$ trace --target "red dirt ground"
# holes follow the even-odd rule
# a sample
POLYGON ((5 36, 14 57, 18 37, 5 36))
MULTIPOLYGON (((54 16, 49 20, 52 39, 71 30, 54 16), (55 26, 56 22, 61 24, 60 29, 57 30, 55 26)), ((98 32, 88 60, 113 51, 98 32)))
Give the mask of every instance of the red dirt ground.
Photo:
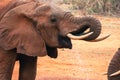
MULTIPOLYGON (((73 48, 72 50, 66 49, 64 49, 64 51, 61 49, 59 49, 59 55, 57 59, 52 59, 47 56, 45 57, 39 57, 38 64, 37 75, 36 80, 107 80, 107 76, 105 75, 101 75, 103 74, 106 72, 107 72, 108 65, 112 57, 117 50, 120 46, 120 18, 107 17, 99 16, 93 16, 95 17, 101 21, 103 27, 103 31, 102 32, 104 35, 110 33, 112 34, 109 38, 103 41, 99 42, 92 43, 79 40, 75 41, 71 41, 73 42, 73 48)), ((12 80, 19 80, 17 79, 18 75, 18 70, 19 66, 17 61, 14 69, 13 76, 12 80)), ((3 3, 6 2, 5 4, 7 4, 7 1, 11 1, 9 0, 1 0, 0 5, 0 6, 3 5, 4 7, 3 3)))
MULTIPOLYGON (((59 55, 57 59, 52 59, 47 56, 45 57, 40 57, 38 61, 38 65, 37 74, 36 80, 107 80, 107 76, 106 75, 102 75, 106 72, 107 72, 108 65, 112 57, 117 50, 120 46, 120 19, 118 18, 109 17, 97 16, 93 16, 100 20, 103 26, 103 32, 102 30, 103 35, 110 33, 111 33, 111 36, 107 39, 103 41, 99 42, 94 42, 94 43, 82 41, 81 40, 73 41, 73 48, 72 50, 66 49, 64 49, 64 51, 61 49, 59 49, 59 55)), ((18 72, 18 62, 16 62, 16 64, 13 75, 13 80, 17 80, 18 72)))

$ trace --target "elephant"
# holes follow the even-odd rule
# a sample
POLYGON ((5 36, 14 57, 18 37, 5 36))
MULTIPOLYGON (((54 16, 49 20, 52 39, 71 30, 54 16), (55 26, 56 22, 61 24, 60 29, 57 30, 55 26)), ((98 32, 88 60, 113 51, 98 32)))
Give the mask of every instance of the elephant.
POLYGON ((118 48, 118 50, 114 55, 109 64, 108 69, 108 73, 107 71, 108 76, 108 80, 120 80, 120 48, 118 48))
POLYGON ((35 80, 36 75, 37 63, 37 57, 42 57, 47 55, 52 58, 57 58, 58 54, 57 48, 67 48, 72 49, 72 46, 71 39, 83 40, 88 41, 94 42, 99 41, 106 39, 110 35, 107 35, 104 37, 96 39, 100 34, 101 32, 101 25, 100 21, 92 17, 76 17, 69 12, 67 12, 63 10, 54 4, 52 3, 43 2, 39 2, 31 0, 12 0, 5 6, 1 8, 0 9, 0 80, 11 80, 13 69, 16 61, 19 61, 20 66, 19 71, 19 80, 35 80), (90 29, 87 31, 85 30, 90 29))

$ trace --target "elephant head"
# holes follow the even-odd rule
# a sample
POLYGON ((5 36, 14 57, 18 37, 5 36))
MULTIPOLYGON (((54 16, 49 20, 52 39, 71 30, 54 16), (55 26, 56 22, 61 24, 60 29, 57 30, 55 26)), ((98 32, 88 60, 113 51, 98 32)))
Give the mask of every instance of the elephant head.
POLYGON ((108 70, 108 80, 120 80, 120 47, 113 57, 109 65, 108 70))
MULTIPOLYGON (((81 17, 83 18, 78 17, 74 17, 70 12, 66 12, 61 9, 53 4, 47 3, 43 3, 32 1, 13 7, 6 13, 5 13, 0 22, 0 47, 1 47, 6 50, 10 50, 15 48, 17 49, 17 53, 20 53, 31 56, 44 56, 47 54, 52 57, 56 58, 57 56, 57 48, 72 48, 71 39, 80 39, 88 41, 92 41, 98 37, 101 32, 101 25, 99 21, 92 17, 81 17), (87 32, 84 32, 89 28, 91 29, 87 32), (81 38, 81 35, 85 35, 83 36, 81 38)), ((105 36, 107 37, 101 38, 104 39, 108 37, 109 36, 105 36)), ((97 41, 102 40, 100 39, 98 39, 97 41)))

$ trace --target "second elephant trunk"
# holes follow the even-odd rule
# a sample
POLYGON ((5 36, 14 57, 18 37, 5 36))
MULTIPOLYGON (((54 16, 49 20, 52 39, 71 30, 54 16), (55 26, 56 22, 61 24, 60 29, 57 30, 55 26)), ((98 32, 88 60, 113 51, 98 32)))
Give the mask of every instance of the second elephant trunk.
POLYGON ((120 71, 120 47, 113 57, 109 65, 108 70, 108 80, 120 80, 120 73, 115 75, 116 72, 119 71, 120 71), (113 73, 114 73, 114 74, 113 75, 113 73))

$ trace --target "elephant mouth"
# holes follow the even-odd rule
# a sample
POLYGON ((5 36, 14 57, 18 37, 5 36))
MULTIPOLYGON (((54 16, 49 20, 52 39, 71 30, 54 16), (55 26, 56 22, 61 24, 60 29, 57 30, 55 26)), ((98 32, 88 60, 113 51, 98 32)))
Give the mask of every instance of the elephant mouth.
POLYGON ((59 46, 55 47, 51 47, 46 45, 47 53, 48 56, 52 58, 57 58, 58 54, 58 52, 57 48, 67 48, 72 49, 72 45, 71 40, 70 38, 61 36, 59 35, 58 39, 59 41, 59 46))
POLYGON ((58 39, 60 46, 59 48, 67 48, 72 49, 72 46, 71 39, 67 37, 59 36, 58 39))

